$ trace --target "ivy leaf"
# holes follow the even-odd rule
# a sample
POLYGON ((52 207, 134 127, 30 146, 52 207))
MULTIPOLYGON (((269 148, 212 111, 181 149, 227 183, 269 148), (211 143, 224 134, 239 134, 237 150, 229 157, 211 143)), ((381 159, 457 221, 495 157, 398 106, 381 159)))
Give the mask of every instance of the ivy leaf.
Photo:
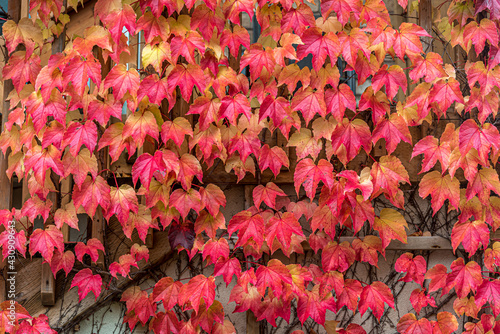
POLYGON ((263 185, 259 185, 253 189, 253 199, 256 207, 258 208, 263 201, 267 206, 268 206, 274 209, 276 208, 276 204, 275 204, 277 196, 282 196, 286 197, 287 195, 277 186, 273 182, 268 182, 265 187, 263 185))
POLYGON ((105 212, 108 208, 111 202, 110 193, 110 187, 106 181, 100 176, 97 176, 94 181, 89 175, 84 182, 81 187, 75 185, 73 189, 73 198, 74 204, 76 208, 83 207, 89 216, 94 217, 98 204, 102 207, 105 212))
POLYGON ((82 148, 76 156, 66 153, 63 158, 62 161, 64 169, 64 176, 67 177, 72 174, 75 182, 79 187, 83 184, 89 172, 95 180, 97 176, 98 170, 97 158, 86 148, 82 148))
POLYGON ((483 50, 485 46, 486 41, 489 41, 491 45, 498 45, 499 39, 497 27, 494 22, 486 18, 482 18, 479 24, 475 21, 473 21, 466 25, 463 32, 464 36, 463 35, 464 40, 471 40, 477 54, 479 55, 483 50))
POLYGON ((492 280, 484 279, 482 283, 478 288, 475 298, 478 305, 484 305, 488 301, 496 318, 500 313, 500 305, 498 302, 500 295, 500 282, 496 280, 492 280))
POLYGON ((156 283, 153 289, 153 300, 156 302, 162 301, 165 310, 169 310, 173 308, 177 304, 178 300, 178 296, 179 292, 183 285, 181 281, 175 281, 170 277, 163 277, 156 283))
POLYGON ((325 95, 326 106, 328 113, 332 114, 337 122, 342 122, 346 108, 356 112, 356 99, 353 92, 349 86, 345 84, 340 84, 338 89, 330 89, 326 90, 325 95))
POLYGON ((259 246, 263 244, 264 238, 264 230, 265 224, 264 220, 260 214, 253 212, 249 210, 245 210, 240 212, 233 216, 229 222, 227 229, 228 234, 231 235, 236 231, 238 231, 238 238, 236 246, 240 246, 244 245, 252 238, 259 246))
POLYGON ((360 111, 371 109, 372 111, 372 117, 375 124, 376 124, 381 120, 386 118, 384 116, 390 112, 390 108, 389 101, 385 93, 381 91, 374 92, 373 88, 370 86, 362 93, 359 103, 359 109, 360 111))
POLYGON ((71 288, 78 287, 79 303, 87 296, 89 292, 93 292, 96 300, 98 296, 99 296, 101 292, 102 280, 101 276, 97 274, 93 275, 91 269, 85 268, 87 269, 80 270, 75 276, 72 281, 71 288))
POLYGON ((293 284, 292 278, 288 269, 282 262, 277 259, 270 259, 266 266, 260 265, 256 271, 256 275, 257 279, 256 286, 260 294, 264 296, 268 286, 272 292, 277 295, 282 295, 283 291, 283 284, 293 284))
POLYGON ((96 238, 92 238, 87 241, 87 245, 82 242, 78 242, 75 247, 75 251, 76 257, 80 262, 83 262, 84 255, 87 254, 89 255, 92 261, 92 262, 97 263, 97 262, 99 258, 99 252, 97 251, 101 250, 104 254, 105 250, 105 249, 101 242, 97 239, 96 238))
POLYGON ((392 65, 390 68, 386 63, 374 76, 372 80, 372 86, 374 91, 378 91, 385 85, 386 89, 386 93, 388 97, 392 100, 396 95, 400 87, 406 94, 407 82, 406 76, 401 67, 397 65, 392 65))
POLYGON ((148 297, 148 293, 146 291, 142 291, 140 287, 132 286, 123 292, 122 297, 119 301, 124 301, 126 304, 127 310, 129 314, 133 312, 139 321, 144 324, 148 321, 151 316, 154 316, 156 309, 156 304, 152 303, 151 299, 148 297))
POLYGON ((178 304, 184 308, 182 309, 194 309, 198 315, 200 311, 200 306, 203 300, 205 307, 210 307, 214 303, 215 295, 215 281, 213 276, 207 277, 203 275, 198 275, 191 279, 187 284, 183 285, 179 292, 178 297, 178 304))
POLYGON ((417 24, 403 22, 399 28, 399 32, 396 33, 396 38, 393 46, 395 53, 400 59, 404 59, 405 54, 410 58, 414 56, 423 52, 421 41, 420 42, 420 37, 431 37, 424 29, 416 25, 417 24))
POLYGON ((63 236, 62 232, 53 225, 48 225, 45 230, 39 229, 35 229, 30 238, 30 253, 32 256, 36 253, 39 252, 46 261, 50 264, 55 249, 59 250, 59 252, 64 252, 63 236))
POLYGON ((358 154, 361 147, 363 147, 367 153, 371 150, 371 133, 369 127, 363 120, 355 119, 351 121, 345 117, 342 123, 339 123, 333 132, 332 137, 332 149, 344 165, 345 165, 354 158, 358 154))
POLYGON ((471 256, 476 253, 477 249, 479 248, 479 244, 482 244, 485 249, 490 241, 490 236, 489 238, 490 231, 487 225, 483 221, 478 220, 472 221, 458 222, 454 225, 451 236, 452 245, 455 252, 460 243, 462 243, 465 249, 469 254, 471 256))
POLYGON ((262 171, 268 168, 272 171, 275 177, 277 177, 282 167, 289 168, 289 161, 288 157, 282 148, 278 146, 269 147, 269 145, 265 144, 260 148, 258 156, 258 161, 260 170, 262 171))
POLYGON ((172 139, 177 146, 181 146, 184 141, 186 135, 193 137, 193 131, 189 122, 186 118, 182 117, 178 117, 171 121, 165 121, 162 126, 161 136, 164 143, 167 143, 168 139, 172 139))
POLYGON ((134 213, 138 213, 138 202, 135 190, 131 186, 124 184, 118 188, 114 187, 111 187, 110 196, 110 207, 106 212, 105 217, 109 220, 112 215, 115 214, 120 222, 123 224, 128 220, 130 212, 134 213))
POLYGON ((218 258, 220 259, 215 263, 214 270, 214 276, 222 275, 223 279, 226 284, 226 288, 230 284, 234 275, 238 278, 241 276, 241 265, 237 258, 232 258, 226 259, 222 258, 218 258))
POLYGON ((341 272, 345 272, 355 261, 356 254, 354 250, 349 243, 350 242, 345 241, 339 244, 333 240, 323 249, 322 254, 322 262, 323 270, 326 272, 337 270, 341 272))
POLYGON ((426 54, 425 60, 423 57, 418 57, 414 64, 414 68, 410 71, 409 75, 411 79, 415 82, 424 77, 425 77, 425 81, 430 83, 438 78, 445 77, 446 73, 443 68, 443 62, 442 58, 438 53, 430 52, 426 54))
POLYGON ((311 27, 304 32, 301 37, 304 44, 297 47, 297 55, 300 60, 308 54, 312 54, 313 58, 313 67, 317 72, 323 65, 327 56, 329 56, 332 62, 337 59, 341 51, 341 49, 337 35, 330 32, 323 36, 321 29, 315 27, 311 27))
POLYGON ((17 251, 24 257, 26 257, 26 249, 27 239, 24 230, 11 234, 9 230, 4 230, 0 235, 0 243, 2 246, 2 254, 4 262, 8 258, 10 251, 9 247, 3 245, 9 245, 8 241, 14 239, 14 246, 17 251))
POLYGON ((489 168, 483 168, 477 172, 474 179, 469 182, 467 186, 466 193, 467 200, 471 199, 477 194, 480 202, 484 205, 486 205, 490 197, 490 190, 500 195, 500 182, 498 174, 495 169, 489 168))
POLYGON ((415 311, 419 314, 422 308, 426 307, 428 305, 435 307, 437 307, 437 306, 433 297, 429 295, 426 294, 425 289, 417 289, 413 290, 410 296, 410 301, 415 311))
POLYGON ((276 239, 279 243, 280 242, 284 249, 288 249, 290 247, 292 240, 292 234, 304 236, 301 226, 299 222, 293 214, 293 213, 286 212, 283 214, 276 214, 270 218, 265 228, 266 236, 266 241, 268 245, 273 245, 273 241, 276 239))
POLYGON ((463 258, 459 258, 451 263, 451 268, 452 272, 447 275, 446 286, 454 287, 458 297, 463 298, 467 296, 470 291, 476 292, 477 288, 482 282, 481 269, 479 265, 473 261, 469 261, 466 265, 463 258))
POLYGON ((389 244, 392 240, 396 239, 404 243, 408 242, 407 241, 407 236, 405 231, 405 227, 408 228, 406 221, 402 215, 397 211, 389 208, 385 208, 380 211, 380 217, 375 217, 374 229, 378 231, 382 240, 382 247, 385 249, 389 244))
MULTIPOLYGON (((438 264, 434 266, 434 267, 429 269, 425 274, 425 279, 431 279, 428 290, 431 292, 436 291, 447 286, 447 275, 448 277, 447 269, 444 265, 440 264, 438 264)), ((444 295, 444 290, 443 293, 444 295)))
POLYGON ((297 155, 299 159, 303 159, 310 155, 311 157, 316 158, 319 154, 322 148, 322 141, 315 139, 310 130, 302 127, 300 131, 294 133, 290 138, 288 142, 287 147, 291 146, 296 148, 297 155))
POLYGON ((421 255, 415 256, 411 253, 404 253, 396 260, 395 267, 396 272, 403 272, 407 274, 404 277, 400 279, 400 281, 409 282, 414 281, 422 286, 424 280, 424 276, 426 272, 427 266, 425 259, 421 255))
POLYGON ((28 57, 32 53, 35 47, 35 44, 37 44, 41 47, 43 44, 43 38, 40 29, 34 25, 33 21, 26 17, 23 18, 17 23, 11 20, 7 20, 2 27, 2 30, 5 37, 7 50, 8 50, 9 54, 13 53, 18 45, 22 43, 25 47, 27 51, 28 57))
MULTIPOLYGON (((455 177, 451 178, 449 174, 443 177, 438 171, 434 171, 426 174, 422 179, 419 186, 419 193, 420 197, 425 198, 430 194, 432 199, 431 203, 435 215, 440 210, 445 200, 449 200, 450 204, 456 209, 459 209, 460 195, 460 183, 455 177)), ((450 211, 451 207, 447 210, 450 211)))
POLYGON ((438 160, 441 164, 442 173, 444 173, 448 167, 450 162, 450 157, 451 153, 450 144, 445 142, 440 144, 439 143, 438 139, 432 136, 427 136, 416 143, 413 149, 412 155, 412 159, 419 154, 423 154, 424 158, 422 162, 422 169, 419 174, 429 171, 435 165, 438 160))
POLYGON ((196 236, 194 229, 193 223, 189 221, 182 222, 174 221, 170 227, 168 232, 169 242, 172 249, 176 249, 180 246, 187 250, 191 250, 194 244, 196 236))
POLYGON ((398 158, 393 156, 382 156, 379 161, 374 163, 371 171, 373 186, 373 191, 372 198, 375 198, 383 192, 388 194, 391 197, 396 197, 398 186, 400 182, 410 183, 408 173, 398 158))
POLYGON ((418 320, 414 314, 409 313, 401 317, 397 325, 397 329, 399 333, 406 334, 429 333, 433 333, 431 322, 426 318, 422 318, 418 320))
POLYGON ((493 146, 496 150, 500 149, 499 142, 500 144, 500 135, 497 128, 488 123, 484 124, 481 129, 474 120, 470 119, 464 122, 460 127, 459 138, 459 148, 462 155, 466 154, 471 148, 475 148, 479 154, 480 161, 487 161, 490 150, 493 146))
POLYGON ((169 206, 176 208, 184 219, 188 214, 191 209, 197 212, 201 211, 201 196, 199 192, 194 189, 190 189, 186 191, 182 189, 175 189, 170 196, 169 206))
POLYGON ((206 211, 202 211, 198 216, 195 222, 195 226, 194 227, 196 234, 200 234, 201 232, 205 231, 210 238, 214 238, 216 234, 217 229, 224 229, 226 226, 226 222, 224 216, 221 212, 218 212, 213 216, 206 211))
POLYGON ((312 159, 307 158, 302 160, 297 164, 294 176, 294 183, 297 196, 299 193, 300 186, 303 185, 307 195, 312 201, 316 195, 316 190, 320 181, 322 181, 329 188, 333 188, 333 166, 327 160, 321 159, 316 166, 312 159))
POLYGON ((412 144, 412 138, 408 127, 404 118, 396 113, 392 113, 388 119, 382 119, 377 125, 375 129, 372 134, 372 141, 374 145, 382 138, 384 138, 386 142, 387 146, 387 153, 392 154, 401 140, 410 144, 412 144))
POLYGON ((360 297, 359 306, 359 310, 362 316, 367 310, 369 306, 373 313, 376 318, 380 319, 384 312, 384 304, 386 304, 390 307, 394 309, 394 298, 392 293, 390 289, 383 282, 376 281, 370 285, 366 285, 361 293, 360 297))
POLYGON ((57 228, 60 230, 65 223, 70 227, 79 230, 77 212, 73 202, 69 202, 71 203, 66 204, 64 208, 57 209, 54 215, 54 222, 57 228))
POLYGON ((67 251, 63 253, 62 253, 57 250, 53 255, 50 265, 52 271, 55 279, 58 271, 62 269, 64 270, 66 277, 70 272, 72 269, 74 265, 75 260, 75 256, 73 252, 71 251, 67 251))
POLYGON ((345 279, 344 284, 344 288, 342 292, 339 296, 337 302, 337 309, 341 309, 344 305, 351 311, 355 312, 358 305, 358 300, 360 296, 363 291, 363 288, 361 284, 358 280, 350 279, 345 279))
MULTIPOLYGON (((291 102, 291 109, 294 111, 301 111, 307 125, 311 121, 316 114, 318 114, 322 116, 326 116, 327 110, 326 106, 324 93, 322 90, 318 90, 314 91, 311 87, 306 87, 298 91, 294 96, 291 102)), ((300 129, 304 131, 304 128, 300 129)))
POLYGON ((131 137, 137 144, 137 146, 142 146, 145 140, 147 135, 148 135, 157 140, 159 133, 158 126, 155 118, 152 112, 147 109, 141 112, 137 111, 128 117, 123 127, 122 134, 123 138, 131 137))

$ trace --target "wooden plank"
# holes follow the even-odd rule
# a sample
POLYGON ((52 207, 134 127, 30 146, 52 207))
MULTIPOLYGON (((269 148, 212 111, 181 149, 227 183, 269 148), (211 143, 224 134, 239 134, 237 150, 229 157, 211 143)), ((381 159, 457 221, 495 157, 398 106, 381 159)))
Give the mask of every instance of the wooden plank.
MULTIPOLYGON (((72 182, 72 177, 71 175, 61 181, 60 191, 61 195, 61 207, 63 207, 69 203, 71 202, 72 182)), ((70 230, 68 224, 63 224, 62 228, 61 229, 63 234, 64 242, 69 242, 70 230)))
MULTIPOLYGON (((0 152, 0 209, 6 209, 10 210, 12 207, 12 200, 13 186, 11 181, 7 176, 6 171, 8 168, 8 155, 11 153, 9 148, 5 155, 0 152)), ((17 23, 20 19, 22 14, 21 7, 22 9, 22 0, 10 0, 8 3, 8 13, 13 21, 17 23)), ((0 268, 3 277, 0 280, 0 303, 6 300, 6 288, 4 271, 5 261, 0 261, 0 268)), ((1 132, 5 127, 5 125, 8 120, 8 116, 10 112, 10 103, 4 99, 4 102, 1 104, 2 108, 2 117, 1 132)), ((14 88, 12 80, 3 80, 3 98, 7 97, 14 88)), ((4 62, 8 62, 6 58, 4 62)))
POLYGON ((47 306, 53 306, 55 303, 55 282, 49 263, 41 263, 42 268, 41 271, 42 275, 41 284, 41 301, 42 305, 47 306))
MULTIPOLYGON (((451 242, 446 239, 439 236, 407 236, 407 243, 405 244, 397 240, 393 240, 388 246, 385 250, 404 250, 408 251, 425 250, 453 250, 451 242)), ((350 243, 355 239, 358 239, 355 237, 351 237, 345 236, 340 238, 340 242, 346 241, 350 243)), ((303 242, 302 245, 305 251, 311 249, 307 242, 303 242)))

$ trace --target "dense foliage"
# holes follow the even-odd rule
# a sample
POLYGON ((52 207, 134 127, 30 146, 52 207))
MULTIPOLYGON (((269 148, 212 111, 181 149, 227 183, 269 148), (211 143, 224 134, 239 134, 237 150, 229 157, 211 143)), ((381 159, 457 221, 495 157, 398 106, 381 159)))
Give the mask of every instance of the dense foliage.
MULTIPOLYGON (((63 31, 70 18, 61 0, 34 0, 30 2, 31 18, 5 22, 3 28, 8 56, 2 79, 11 79, 15 89, 9 94, 10 110, 0 141, 0 147, 9 160, 8 176, 26 179, 31 196, 20 210, 2 210, 1 223, 28 216, 29 224, 16 233, 16 248, 21 255, 40 253, 56 274, 60 270, 73 276, 71 285, 82 298, 98 298, 106 286, 133 273, 138 261, 149 258, 148 247, 135 244, 128 253, 103 268, 95 265, 106 247, 95 237, 65 252, 61 229, 65 224, 78 229, 77 213, 100 214, 107 220, 115 215, 129 239, 135 229, 143 242, 151 228, 168 233, 171 247, 192 257, 199 253, 213 269, 212 276, 198 275, 182 281, 163 276, 150 291, 134 286, 123 292, 121 299, 127 306, 126 322, 132 328, 141 323, 156 333, 234 333, 233 324, 224 318, 223 305, 215 299, 215 279, 220 275, 227 284, 233 283, 230 300, 237 304, 236 312, 252 311, 258 319, 274 325, 279 317, 289 321, 293 305, 301 324, 309 318, 333 331, 332 323, 324 320, 328 310, 335 313, 344 308, 381 319, 387 306, 394 308, 394 293, 383 281, 365 282, 344 276, 356 261, 375 266, 392 240, 407 241, 408 225, 401 211, 406 205, 402 188, 410 183, 408 172, 397 153, 400 142, 412 147, 412 158, 423 157, 418 192, 422 200, 430 196, 433 212, 455 210, 459 216, 451 231, 452 246, 466 251, 448 268, 441 264, 429 268, 423 256, 405 252, 397 261, 393 270, 405 274, 402 280, 419 286, 409 299, 416 312, 403 315, 396 326, 399 333, 451 333, 458 329, 457 316, 468 316, 467 333, 499 333, 500 281, 494 277, 500 265, 500 243, 490 241, 490 233, 500 227, 500 183, 496 167, 500 153, 500 134, 494 122, 499 108, 500 69, 499 35, 500 3, 496 0, 446 0, 448 17, 438 19, 440 41, 461 49, 463 62, 450 62, 449 55, 423 51, 422 40, 433 40, 424 29, 408 21, 395 28, 383 0, 329 0, 321 2, 321 17, 315 18, 310 6, 300 0, 157 1, 98 0, 94 8, 96 26, 87 27, 84 34, 67 41, 63 52, 54 52, 45 65, 40 56, 63 31), (219 185, 203 183, 203 172, 221 164, 240 180, 249 174, 260 175, 268 168, 276 177, 292 168, 297 196, 288 194, 274 182, 257 184, 253 191, 253 206, 234 215, 227 223, 221 211, 227 200, 219 185), (138 155, 132 167, 132 184, 120 184, 106 166, 106 160, 117 161, 121 154, 138 155), (436 307, 433 295, 442 288, 442 295, 453 294, 455 314, 437 310, 435 318, 417 316, 424 306, 436 307), (306 241, 320 259, 317 265, 285 264, 272 255, 302 253, 306 241), (74 183, 70 203, 61 208, 47 197, 61 191, 58 182, 70 176, 74 183), (141 69, 126 65, 133 47, 128 41, 140 33, 143 39, 141 69), (358 85, 371 81, 358 100, 339 69, 340 62, 355 77, 358 85), (251 43, 249 32, 242 27, 242 12, 260 23, 261 35, 257 43, 251 43), (298 159, 293 167, 285 148, 264 139, 278 133, 298 159), (419 142, 412 140, 411 127, 432 126, 419 142), (457 112, 461 121, 439 128, 437 124, 457 112), (379 140, 387 147, 383 157, 371 153, 379 140), (312 68, 298 66, 297 61, 312 56, 312 68), (46 227, 33 229, 34 220, 41 215, 46 227), (357 235, 352 243, 338 240, 341 235, 357 235), (373 207, 375 199, 388 204, 380 210, 373 207), (80 266, 88 254, 93 265, 80 266), (131 114, 122 122, 124 104, 131 114), (187 115, 175 111, 187 103, 187 115), (155 148, 152 152, 143 149, 145 143, 155 148)), ((7 304, 2 304, 1 331, 29 333, 49 330, 47 316, 32 317, 19 305, 14 327, 7 319, 7 304)), ((338 333, 366 333, 359 324, 351 323, 338 333)), ((7 230, 0 235, 6 257, 7 230)), ((68 7, 78 8, 78 1, 68 1, 68 7)), ((404 8, 417 5, 398 0, 404 8)))

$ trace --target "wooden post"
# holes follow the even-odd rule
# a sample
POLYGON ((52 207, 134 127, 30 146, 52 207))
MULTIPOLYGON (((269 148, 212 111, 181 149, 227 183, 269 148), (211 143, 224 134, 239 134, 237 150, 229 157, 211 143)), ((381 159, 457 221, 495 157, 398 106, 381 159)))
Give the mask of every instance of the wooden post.
MULTIPOLYGON (((431 0, 420 0, 419 7, 418 5, 419 11, 419 25, 427 31, 431 36, 433 32, 432 27, 432 13, 433 9, 431 0)), ((433 37, 422 37, 422 43, 424 54, 433 50, 433 37)))
MULTIPOLYGON (((10 148, 5 155, 0 151, 0 209, 6 209, 10 210, 12 207, 12 197, 13 189, 11 180, 7 177, 6 172, 8 168, 8 156, 10 152, 10 148)), ((2 117, 1 132, 5 127, 5 125, 8 120, 8 116, 10 112, 10 103, 5 99, 14 88, 12 80, 3 80, 3 103, 1 104, 2 108, 2 117)), ((19 22, 21 15, 22 0, 10 0, 8 3, 8 13, 14 22, 19 22)), ((4 271, 5 261, 0 261, 0 268, 2 275, 2 279, 0 279, 0 302, 6 301, 6 288, 4 271)), ((5 59, 6 63, 9 59, 5 59)))

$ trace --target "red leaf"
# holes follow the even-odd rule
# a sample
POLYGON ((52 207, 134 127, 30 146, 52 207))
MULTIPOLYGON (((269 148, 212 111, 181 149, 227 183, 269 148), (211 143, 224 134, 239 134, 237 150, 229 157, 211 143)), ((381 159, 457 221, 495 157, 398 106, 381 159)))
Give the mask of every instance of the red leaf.
POLYGON ((232 235, 236 231, 238 231, 238 239, 236 243, 236 247, 245 245, 251 238, 256 242, 259 247, 261 246, 264 240, 264 231, 265 223, 263 218, 259 213, 255 213, 249 210, 245 210, 240 212, 233 216, 229 222, 227 229, 229 235, 232 235))
POLYGON ((338 38, 336 34, 332 32, 323 35, 321 29, 316 27, 311 27, 304 32, 301 37, 304 44, 297 47, 297 57, 300 59, 304 58, 306 55, 310 54, 314 55, 312 61, 314 70, 318 71, 324 64, 328 55, 333 63, 336 60, 340 54, 341 50, 338 38))
POLYGON ((127 309, 130 316, 133 311, 133 317, 136 317, 143 325, 148 321, 150 317, 155 315, 156 308, 156 304, 152 302, 152 298, 148 298, 148 294, 146 291, 142 291, 140 287, 132 286, 123 292, 122 297, 119 301, 125 301, 127 309))
POLYGON ((80 262, 83 262, 83 258, 85 254, 88 254, 93 262, 95 263, 97 262, 99 257, 99 252, 97 251, 101 250, 104 254, 105 250, 105 249, 101 242, 97 239, 93 238, 88 240, 86 245, 79 241, 75 247, 75 251, 76 257, 80 262))
POLYGON ((479 24, 475 21, 471 22, 465 26, 463 31, 464 37, 463 35, 464 40, 468 41, 472 41, 472 45, 474 46, 475 50, 478 55, 482 52, 485 46, 486 41, 489 41, 491 45, 498 45, 499 41, 498 31, 495 22, 492 21, 486 18, 482 18, 479 24))
POLYGON ((394 309, 394 298, 392 293, 390 289, 383 282, 376 281, 371 284, 364 287, 362 292, 360 296, 359 307, 360 314, 363 315, 367 311, 368 307, 370 307, 374 316, 380 320, 384 312, 384 302, 390 307, 394 309))
POLYGON ((301 226, 299 222, 292 213, 286 212, 283 214, 277 214, 270 218, 265 228, 266 236, 266 242, 272 249, 273 241, 276 240, 281 243, 281 244, 284 249, 288 249, 290 247, 292 240, 292 234, 304 236, 301 226))
POLYGON ((283 283, 289 284, 293 283, 290 273, 286 266, 280 261, 276 259, 272 259, 268 262, 267 266, 261 265, 257 268, 256 275, 257 279, 256 286, 260 294, 263 296, 265 295, 267 287, 276 295, 282 295, 283 291, 283 283))
POLYGON ((372 86, 374 91, 379 91, 384 84, 386 88, 386 93, 389 99, 393 100, 397 93, 400 87, 406 94, 407 84, 406 75, 400 66, 394 65, 388 68, 386 63, 374 76, 372 80, 372 86))
POLYGON ((113 88, 113 94, 116 100, 121 99, 128 92, 131 96, 136 97, 137 93, 140 83, 140 78, 139 74, 136 69, 133 68, 127 69, 126 65, 120 64, 114 66, 111 70, 107 75, 104 81, 104 89, 113 88))
POLYGON ((350 121, 346 118, 344 118, 342 124, 339 123, 333 132, 332 137, 332 149, 344 165, 345 165, 355 157, 357 156, 361 147, 367 152, 371 151, 371 133, 369 127, 363 120, 357 119, 350 121))
POLYGON ((169 277, 164 277, 157 282, 153 290, 153 298, 155 302, 159 302, 161 300, 165 309, 168 310, 172 309, 178 302, 178 296, 179 292, 183 285, 181 281, 175 281, 169 277))
POLYGON ((409 313, 401 317, 397 325, 397 329, 399 333, 406 334, 418 334, 433 333, 432 327, 430 321, 426 318, 422 318, 418 320, 414 314, 409 313))
POLYGON ((183 285, 179 292, 178 299, 178 304, 186 310, 190 309, 194 309, 198 314, 200 310, 200 305, 203 300, 206 307, 210 307, 213 303, 215 298, 215 281, 213 276, 207 277, 203 275, 198 275, 190 280, 187 284, 183 285))
POLYGON ((113 214, 115 214, 120 222, 123 224, 127 222, 130 212, 134 213, 138 213, 138 202, 135 190, 131 186, 124 184, 118 188, 114 187, 111 187, 110 196, 110 206, 105 215, 106 219, 110 219, 113 214))
POLYGON ((171 194, 170 198, 169 205, 176 208, 184 219, 188 214, 191 209, 197 212, 201 211, 201 197, 198 191, 194 189, 189 189, 187 192, 182 189, 177 189, 171 194))
POLYGON ((51 260, 50 265, 52 271, 55 279, 57 272, 61 269, 65 270, 64 271, 66 276, 69 274, 73 267, 75 260, 75 256, 73 252, 71 251, 67 251, 63 253, 59 252, 60 251, 55 251, 51 260))
POLYGON ((428 270, 425 274, 425 279, 431 279, 431 281, 429 285, 429 292, 432 292, 440 289, 446 287, 447 283, 446 284, 448 274, 447 273, 447 269, 444 265, 440 264, 437 264, 432 268, 428 270))
POLYGON ((455 252, 461 242, 465 249, 469 254, 471 256, 476 253, 477 249, 479 248, 479 244, 483 244, 483 248, 487 247, 490 241, 490 231, 488 227, 484 222, 479 220, 473 221, 469 221, 462 222, 457 222, 453 227, 451 237, 452 245, 455 252))
POLYGON ((238 278, 241 276, 241 264, 238 259, 234 258, 228 259, 220 258, 217 262, 214 267, 214 276, 222 275, 223 279, 226 284, 226 288, 230 284, 234 275, 238 278))
POLYGON ((454 287, 458 297, 463 299, 471 291, 475 292, 477 288, 482 282, 481 269, 479 265, 473 261, 469 261, 466 265, 463 258, 459 258, 451 263, 451 268, 452 272, 447 275, 446 284, 449 288, 454 287))
POLYGON ((93 275, 91 269, 86 268, 79 271, 75 276, 72 281, 71 288, 78 287, 79 302, 87 296, 89 292, 93 291, 96 301, 98 296, 99 296, 101 292, 102 280, 101 276, 97 274, 93 275))
POLYGON ((408 242, 407 241, 407 236, 405 231, 405 227, 408 228, 406 221, 402 215, 397 211, 389 208, 385 208, 380 211, 380 217, 375 217, 374 229, 378 231, 382 240, 382 246, 384 249, 388 246, 391 241, 396 239, 404 243, 408 242))
POLYGON ((353 264, 355 260, 356 254, 354 250, 349 243, 350 242, 345 241, 339 244, 333 240, 323 249, 322 254, 322 264, 324 272, 335 270, 342 272, 344 272, 353 264))
POLYGON ((372 135, 372 141, 374 145, 382 138, 384 138, 386 142, 387 152, 388 154, 392 154, 400 142, 401 140, 406 142, 412 145, 412 137, 409 130, 408 126, 404 118, 396 113, 392 113, 388 119, 382 119, 377 125, 372 135))
POLYGON ((100 205, 105 212, 111 203, 110 192, 110 187, 106 181, 100 176, 97 176, 94 181, 91 177, 87 176, 85 181, 79 189, 76 185, 73 188, 73 196, 74 204, 77 209, 82 205, 89 216, 93 217, 95 214, 98 205, 100 205))
POLYGON ((43 258, 49 263, 51 262, 54 251, 57 248, 60 252, 64 252, 63 233, 53 225, 48 225, 45 230, 39 229, 35 229, 30 238, 30 254, 33 256, 36 252, 40 252, 43 258))
POLYGON ((400 256, 397 260, 395 264, 395 270, 398 272, 403 272, 407 274, 404 277, 400 279, 400 281, 409 282, 414 281, 422 286, 424 280, 424 276, 427 269, 427 265, 425 260, 421 255, 415 256, 411 253, 405 253, 400 256))
POLYGON ((316 190, 320 181, 322 181, 329 188, 333 187, 333 166, 327 160, 321 159, 316 166, 312 159, 307 158, 302 160, 297 164, 294 175, 294 182, 297 195, 299 194, 300 185, 303 185, 307 195, 312 201, 316 195, 316 190))

